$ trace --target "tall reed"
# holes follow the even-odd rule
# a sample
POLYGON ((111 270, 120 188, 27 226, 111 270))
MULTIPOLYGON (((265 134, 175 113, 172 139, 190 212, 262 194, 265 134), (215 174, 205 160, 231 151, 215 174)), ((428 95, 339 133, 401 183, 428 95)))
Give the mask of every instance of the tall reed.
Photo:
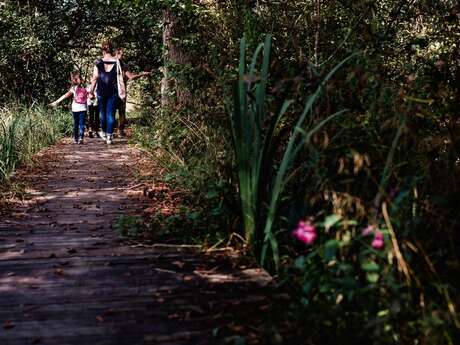
POLYGON ((273 231, 273 226, 277 216, 281 196, 289 179, 287 173, 301 150, 305 145, 309 145, 311 137, 328 122, 344 112, 344 110, 328 116, 309 128, 304 128, 307 116, 312 113, 315 104, 318 100, 325 85, 339 68, 356 54, 349 56, 334 67, 325 77, 314 92, 308 97, 302 112, 298 117, 287 142, 278 168, 274 170, 274 177, 271 173, 276 163, 273 146, 275 134, 282 119, 294 101, 285 99, 271 117, 266 105, 271 43, 271 36, 267 35, 265 41, 257 47, 248 66, 246 56, 246 41, 243 36, 240 45, 239 74, 238 82, 234 85, 233 106, 229 111, 231 120, 235 157, 238 168, 239 190, 246 242, 248 246, 260 254, 260 260, 262 264, 266 264, 268 250, 271 250, 273 261, 277 269, 279 261, 278 243, 273 231), (269 191, 268 201, 260 198, 262 188, 267 187, 267 180, 269 191), (263 53, 260 72, 256 68, 259 57, 263 53))
POLYGON ((71 116, 58 110, 50 109, 37 105, 29 107, 24 105, 11 103, 0 108, 0 182, 7 180, 10 175, 18 165, 30 161, 33 155, 41 149, 54 143, 71 129, 71 116))

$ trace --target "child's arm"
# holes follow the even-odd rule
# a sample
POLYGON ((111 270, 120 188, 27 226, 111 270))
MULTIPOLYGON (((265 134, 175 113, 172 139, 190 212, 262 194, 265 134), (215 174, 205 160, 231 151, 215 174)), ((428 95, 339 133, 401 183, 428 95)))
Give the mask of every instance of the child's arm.
POLYGON ((72 91, 69 90, 68 92, 63 95, 57 100, 49 104, 54 107, 55 106, 56 106, 65 99, 71 97, 72 95, 72 91))

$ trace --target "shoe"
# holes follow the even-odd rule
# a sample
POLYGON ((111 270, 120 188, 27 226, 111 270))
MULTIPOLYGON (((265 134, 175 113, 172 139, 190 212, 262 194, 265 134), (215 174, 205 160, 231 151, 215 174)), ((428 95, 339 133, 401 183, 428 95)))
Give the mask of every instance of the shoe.
POLYGON ((106 133, 102 131, 100 131, 98 132, 99 138, 101 138, 102 140, 106 140, 106 133))
POLYGON ((112 145, 113 143, 113 139, 112 135, 107 135, 106 142, 108 145, 112 145))
POLYGON ((77 139, 73 139, 73 144, 78 144, 78 140, 77 139))
POLYGON ((78 144, 81 145, 84 143, 83 140, 83 138, 79 138, 81 139, 78 139, 78 144))
POLYGON ((94 136, 92 131, 89 131, 88 136, 89 138, 93 138, 94 136))

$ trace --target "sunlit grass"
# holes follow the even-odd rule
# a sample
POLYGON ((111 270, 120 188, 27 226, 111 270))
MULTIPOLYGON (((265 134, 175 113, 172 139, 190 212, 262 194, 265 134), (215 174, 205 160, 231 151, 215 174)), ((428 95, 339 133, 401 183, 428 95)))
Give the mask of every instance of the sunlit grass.
POLYGON ((33 155, 41 149, 54 143, 60 138, 71 130, 71 116, 65 112, 58 110, 50 109, 40 105, 34 105, 30 107, 19 104, 9 103, 0 108, 0 183, 6 181, 14 170, 20 165, 28 162, 32 159, 33 155))

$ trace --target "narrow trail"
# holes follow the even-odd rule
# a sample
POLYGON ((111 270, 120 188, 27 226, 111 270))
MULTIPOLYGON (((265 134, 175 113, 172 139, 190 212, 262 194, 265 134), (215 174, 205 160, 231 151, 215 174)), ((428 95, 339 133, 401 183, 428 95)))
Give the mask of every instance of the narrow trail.
MULTIPOLYGON (((27 172, 19 177, 31 187, 32 199, 8 209, 0 221, 0 345, 49 344, 128 344, 206 344, 219 343, 218 338, 237 324, 226 311, 237 308, 241 313, 263 307, 266 302, 263 286, 270 280, 259 269, 239 270, 222 263, 220 259, 179 247, 132 246, 119 240, 112 226, 120 214, 141 214, 151 201, 143 196, 133 167, 141 157, 141 152, 121 141, 110 147, 95 139, 89 139, 85 145, 59 144, 44 152, 39 159, 41 171, 27 172)), ((241 333, 246 328, 238 326, 241 333)))

